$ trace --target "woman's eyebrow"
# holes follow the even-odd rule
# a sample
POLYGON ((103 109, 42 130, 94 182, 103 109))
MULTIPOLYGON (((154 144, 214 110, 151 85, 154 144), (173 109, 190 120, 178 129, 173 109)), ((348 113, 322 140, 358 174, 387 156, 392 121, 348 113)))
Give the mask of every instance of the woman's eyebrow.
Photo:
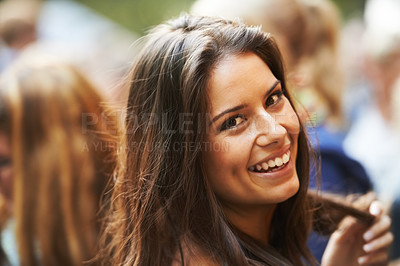
POLYGON ((248 105, 240 105, 235 107, 234 107, 226 110, 222 112, 216 116, 211 120, 210 125, 214 123, 217 120, 224 115, 228 113, 237 111, 242 109, 246 107, 248 105))
POLYGON ((276 80, 276 81, 270 88, 266 93, 264 96, 265 99, 276 87, 280 82, 280 80, 276 80))

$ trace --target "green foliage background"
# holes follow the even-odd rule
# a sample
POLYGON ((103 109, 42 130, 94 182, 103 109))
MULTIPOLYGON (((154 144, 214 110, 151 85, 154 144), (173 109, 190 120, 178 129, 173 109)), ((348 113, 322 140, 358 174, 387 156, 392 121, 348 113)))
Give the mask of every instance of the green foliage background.
MULTIPOLYGON (((178 16, 181 12, 188 11, 194 0, 75 0, 90 7, 109 18, 138 34, 143 35, 150 28, 171 17, 178 16)), ((342 12, 343 18, 345 20, 355 15, 361 15, 366 0, 334 0, 342 12)))
POLYGON ((165 20, 177 16, 184 11, 188 11, 193 1, 194 0, 75 0, 92 8, 101 14, 102 14, 132 31, 142 36, 147 30, 165 20))

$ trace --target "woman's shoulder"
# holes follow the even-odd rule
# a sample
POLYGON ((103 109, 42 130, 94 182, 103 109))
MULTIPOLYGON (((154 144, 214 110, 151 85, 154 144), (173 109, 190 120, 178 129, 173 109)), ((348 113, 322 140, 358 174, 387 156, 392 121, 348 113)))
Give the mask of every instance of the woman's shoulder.
POLYGON ((182 258, 185 266, 201 266, 205 265, 210 266, 217 266, 219 265, 215 259, 202 248, 191 240, 183 239, 181 242, 181 252, 179 249, 176 253, 172 262, 171 266, 182 266, 182 258))

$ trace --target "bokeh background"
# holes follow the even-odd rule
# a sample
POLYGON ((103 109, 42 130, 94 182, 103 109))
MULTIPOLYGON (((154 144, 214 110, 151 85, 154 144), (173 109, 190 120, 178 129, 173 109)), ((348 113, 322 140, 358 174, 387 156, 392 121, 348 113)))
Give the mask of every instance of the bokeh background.
MULTIPOLYGON (((340 31, 332 34, 340 34, 338 50, 329 48, 335 60, 322 60, 329 69, 336 62, 340 78, 336 80, 330 71, 326 80, 334 81, 333 94, 338 95, 343 114, 343 120, 331 133, 340 133, 340 142, 334 142, 343 154, 359 161, 366 170, 373 183, 375 191, 391 212, 394 231, 397 236, 391 259, 400 259, 400 147, 400 0, 330 0, 338 7, 340 14, 340 31)), ((141 36, 145 35, 152 27, 168 19, 189 11, 195 0, 0 0, 0 75, 20 57, 27 58, 31 56, 42 59, 53 57, 72 64, 84 73, 106 98, 108 104, 115 108, 116 115, 123 121, 127 95, 129 69, 140 47, 141 36)), ((317 59, 309 57, 291 73, 293 78, 310 92, 316 85, 307 83, 307 78, 318 69, 317 59)), ((319 117, 325 117, 320 110, 321 106, 315 106, 316 111, 307 110, 312 123, 316 124, 319 117)), ((9 255, 16 250, 11 240, 4 240, 2 244, 9 255)), ((319 102, 309 94, 302 94, 312 103, 319 102)), ((220 0, 209 0, 213 3, 220 0)), ((17 258, 17 254, 9 256, 17 258)))
MULTIPOLYGON (((191 5, 195 1, 191 0, 114 0, 77 0, 78 2, 91 8, 120 24, 130 30, 140 35, 144 34, 151 26, 156 25, 168 18, 179 15, 181 12, 188 11, 191 5)), ((332 2, 335 2, 341 11, 343 19, 346 20, 356 16, 361 17, 365 4, 365 0, 336 0, 332 2)))

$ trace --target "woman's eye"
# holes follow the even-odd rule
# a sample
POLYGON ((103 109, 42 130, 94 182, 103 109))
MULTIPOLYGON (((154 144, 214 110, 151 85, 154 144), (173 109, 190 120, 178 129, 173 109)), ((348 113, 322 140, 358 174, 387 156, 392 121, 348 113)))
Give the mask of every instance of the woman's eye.
POLYGON ((233 128, 237 126, 246 120, 244 116, 240 114, 241 115, 237 115, 228 119, 221 125, 220 130, 221 131, 222 131, 233 128))
POLYGON ((277 104, 280 100, 283 94, 282 90, 280 90, 276 92, 269 96, 266 101, 266 105, 267 107, 277 104))

